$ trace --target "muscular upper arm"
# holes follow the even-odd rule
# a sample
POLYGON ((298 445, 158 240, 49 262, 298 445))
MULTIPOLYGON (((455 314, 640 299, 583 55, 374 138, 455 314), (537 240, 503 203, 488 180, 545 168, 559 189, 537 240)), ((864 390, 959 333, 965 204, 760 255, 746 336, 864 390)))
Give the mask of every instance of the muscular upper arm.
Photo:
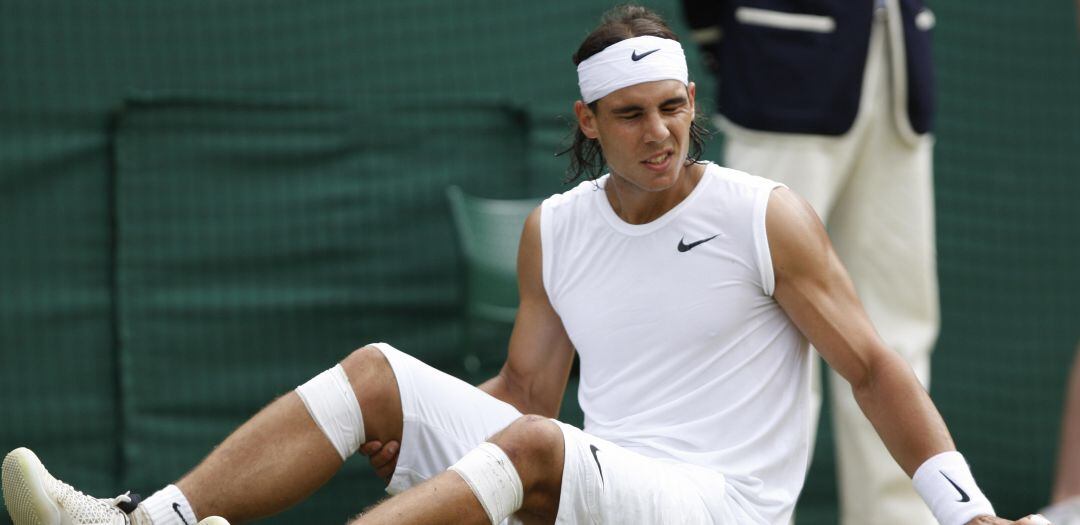
POLYGON ((510 341, 507 360, 496 379, 511 403, 524 413, 535 413, 553 417, 557 415, 566 386, 573 357, 573 348, 559 317, 552 307, 543 284, 542 269, 542 251, 540 229, 540 207, 527 217, 520 242, 517 266, 520 303, 510 341))
POLYGON ((857 384, 865 379, 884 347, 857 296, 853 285, 835 252, 820 220, 812 208, 805 200, 786 188, 777 188, 771 193, 766 214, 766 227, 776 281, 774 297, 789 316, 831 366, 851 383, 857 384))

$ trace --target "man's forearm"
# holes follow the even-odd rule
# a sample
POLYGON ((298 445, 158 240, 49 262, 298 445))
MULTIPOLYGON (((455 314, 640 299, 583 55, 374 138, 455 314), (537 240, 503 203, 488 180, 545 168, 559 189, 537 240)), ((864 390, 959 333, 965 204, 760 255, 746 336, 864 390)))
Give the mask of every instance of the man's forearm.
POLYGON ((521 409, 513 398, 501 374, 497 374, 478 386, 479 389, 500 400, 515 406, 520 411, 521 409))
POLYGON ((853 394, 860 407, 872 424, 891 454, 904 471, 911 476, 926 459, 941 452, 955 450, 955 446, 943 420, 930 398, 908 365, 895 353, 888 351, 883 353, 865 381, 853 387, 853 394))
POLYGON ((500 373, 478 386, 478 388, 492 396, 513 406, 523 414, 537 414, 556 418, 558 409, 556 406, 555 413, 547 413, 552 411, 539 406, 533 402, 525 389, 519 388, 502 373, 500 373))
POLYGON ((912 370, 897 354, 884 349, 876 352, 866 377, 857 384, 853 384, 855 398, 894 458, 912 480, 915 490, 931 510, 938 522, 951 525, 1009 523, 995 518, 993 506, 979 488, 964 457, 958 452, 942 418, 912 370))

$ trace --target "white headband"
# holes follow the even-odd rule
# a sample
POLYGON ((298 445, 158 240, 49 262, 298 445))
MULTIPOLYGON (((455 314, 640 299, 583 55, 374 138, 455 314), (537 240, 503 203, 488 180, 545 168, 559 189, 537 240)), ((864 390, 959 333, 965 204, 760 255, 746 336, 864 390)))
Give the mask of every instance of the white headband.
POLYGON ((627 39, 613 44, 582 62, 577 67, 581 95, 585 103, 591 103, 619 89, 645 82, 670 79, 681 81, 684 85, 688 85, 688 73, 685 56, 681 45, 674 40, 652 36, 640 36, 627 39))

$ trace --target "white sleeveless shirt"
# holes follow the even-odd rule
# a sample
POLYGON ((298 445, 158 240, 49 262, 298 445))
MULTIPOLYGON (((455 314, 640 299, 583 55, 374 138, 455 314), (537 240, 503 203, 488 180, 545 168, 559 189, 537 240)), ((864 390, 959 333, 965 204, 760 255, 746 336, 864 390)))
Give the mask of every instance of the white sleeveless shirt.
POLYGON ((614 213, 602 189, 610 174, 543 201, 541 212, 542 269, 545 289, 579 355, 581 373, 578 397, 585 416, 585 431, 646 456, 673 459, 709 468, 726 476, 729 496, 749 515, 768 523, 787 522, 805 478, 809 452, 809 358, 807 342, 772 296, 775 281, 765 229, 765 215, 769 194, 781 184, 709 163, 700 182, 682 202, 655 221, 640 225, 627 224, 614 213))

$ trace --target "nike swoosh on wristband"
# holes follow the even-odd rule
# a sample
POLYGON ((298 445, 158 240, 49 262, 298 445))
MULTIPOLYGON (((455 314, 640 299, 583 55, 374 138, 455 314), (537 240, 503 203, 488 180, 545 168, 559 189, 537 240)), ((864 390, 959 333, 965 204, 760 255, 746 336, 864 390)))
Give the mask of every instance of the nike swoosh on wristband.
POLYGON ((684 243, 684 238, 681 238, 677 248, 679 252, 686 252, 695 247, 716 238, 719 234, 688 244, 684 243))
POLYGON ((939 473, 941 473, 949 483, 953 485, 960 495, 961 499, 956 501, 963 503, 971 501, 969 495, 962 489, 950 478, 942 471, 939 470, 939 473))
POLYGON ((657 48, 643 53, 639 55, 635 49, 632 53, 632 61, 639 61, 647 56, 660 50, 661 49, 657 48))
POLYGON ((173 509, 180 518, 184 525, 189 525, 188 523, 181 512, 179 503, 174 502, 172 505, 173 509))
POLYGON ((597 456, 598 448, 594 445, 590 444, 590 449, 598 468, 602 482, 604 479, 601 466, 597 456))

